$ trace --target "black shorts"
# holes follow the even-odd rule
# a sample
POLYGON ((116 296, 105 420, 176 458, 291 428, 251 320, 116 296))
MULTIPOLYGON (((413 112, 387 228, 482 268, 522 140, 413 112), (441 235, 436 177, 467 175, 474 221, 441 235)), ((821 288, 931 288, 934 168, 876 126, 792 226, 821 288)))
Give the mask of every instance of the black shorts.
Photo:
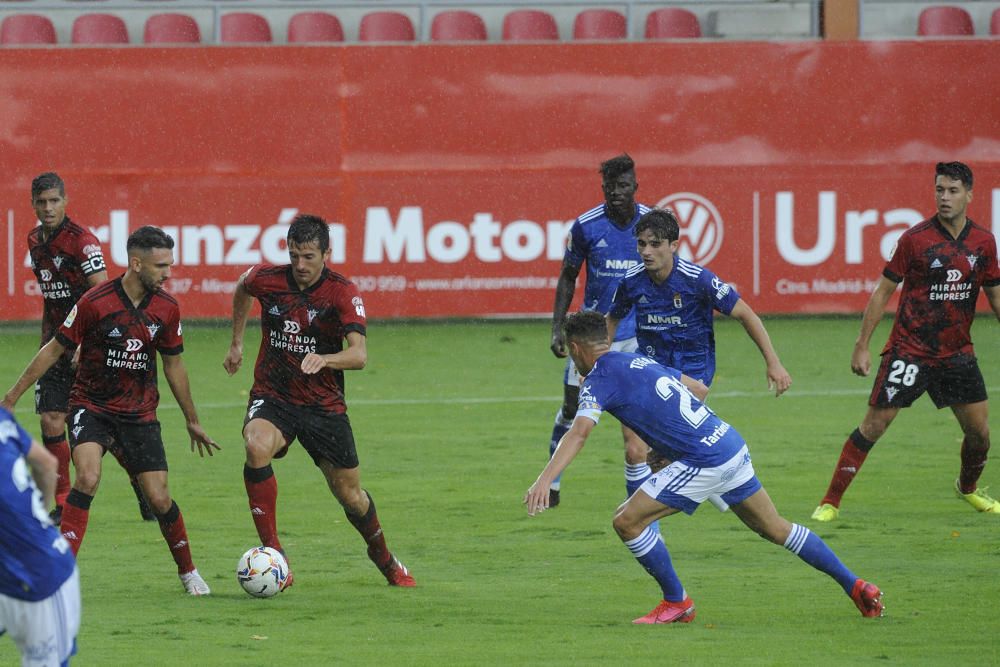
MULTIPOLYGON (((250 398, 243 427, 253 419, 264 419, 279 429, 285 437, 287 447, 297 438, 318 467, 323 459, 331 463, 336 467, 349 469, 358 467, 359 463, 352 429, 347 413, 327 413, 314 408, 295 405, 269 398, 250 398)), ((275 458, 285 455, 283 450, 275 458)))
POLYGON ((952 361, 939 362, 932 365, 922 361, 900 357, 890 351, 883 356, 869 401, 870 406, 886 408, 899 408, 908 407, 926 391, 937 408, 981 402, 988 399, 984 380, 975 357, 965 357, 952 361))
POLYGON ((164 471, 168 469, 159 421, 130 422, 73 405, 68 418, 70 448, 74 448, 81 443, 94 442, 102 446, 105 451, 116 450, 126 471, 133 475, 153 471, 164 471))
POLYGON ((61 358, 44 373, 35 384, 35 413, 54 412, 67 413, 69 409, 69 396, 75 377, 75 372, 69 359, 61 358))

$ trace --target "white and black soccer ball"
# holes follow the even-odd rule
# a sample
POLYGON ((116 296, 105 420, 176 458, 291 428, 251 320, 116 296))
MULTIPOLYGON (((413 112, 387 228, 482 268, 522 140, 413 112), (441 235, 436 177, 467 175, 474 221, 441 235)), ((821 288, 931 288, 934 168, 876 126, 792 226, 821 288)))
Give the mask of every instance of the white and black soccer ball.
POLYGON ((285 587, 289 572, 287 561, 279 551, 270 547, 258 546, 248 550, 240 557, 236 571, 237 579, 244 590, 252 596, 262 598, 272 597, 280 592, 285 587))

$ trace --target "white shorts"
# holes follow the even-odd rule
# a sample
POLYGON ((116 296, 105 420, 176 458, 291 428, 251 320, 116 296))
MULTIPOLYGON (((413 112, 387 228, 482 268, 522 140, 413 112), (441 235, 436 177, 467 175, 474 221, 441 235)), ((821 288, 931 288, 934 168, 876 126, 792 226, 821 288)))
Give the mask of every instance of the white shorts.
MULTIPOLYGON (((567 363, 564 375, 564 385, 578 387, 580 386, 580 375, 575 366, 571 357, 567 357, 567 363)), ((630 353, 637 352, 638 348, 637 339, 633 337, 631 338, 613 342, 609 348, 613 351, 618 351, 630 353)))
POLYGON ((640 488, 644 493, 665 505, 679 509, 691 515, 711 495, 720 495, 724 501, 730 505, 738 504, 760 489, 761 485, 755 474, 748 449, 745 444, 738 453, 722 465, 711 468, 693 467, 681 461, 675 461, 651 476, 640 488))
POLYGON ((39 601, 27 601, 0 595, 0 633, 8 632, 22 655, 22 667, 56 667, 67 662, 76 652, 76 638, 80 625, 81 611, 78 569, 74 569, 72 574, 57 591, 47 598, 39 601))

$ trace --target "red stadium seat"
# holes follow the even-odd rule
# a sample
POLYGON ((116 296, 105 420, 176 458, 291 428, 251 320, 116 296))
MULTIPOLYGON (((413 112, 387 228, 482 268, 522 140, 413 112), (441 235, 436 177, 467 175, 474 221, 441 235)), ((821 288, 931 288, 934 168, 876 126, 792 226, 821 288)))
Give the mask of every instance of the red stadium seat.
POLYGON ((359 28, 359 41, 368 42, 398 42, 413 41, 415 37, 414 27, 409 17, 405 14, 393 11, 379 11, 369 13, 362 17, 359 28))
POLYGON ((129 44, 129 36, 125 22, 120 17, 109 14, 96 13, 83 15, 76 18, 72 26, 71 39, 72 44, 129 44))
POLYGON ((688 10, 674 7, 655 10, 649 13, 646 18, 645 39, 696 38, 702 35, 700 26, 697 16, 688 10))
POLYGON ((921 11, 918 21, 918 36, 967 36, 974 35, 974 28, 971 16, 966 10, 959 7, 939 6, 935 7, 929 7, 921 11))
POLYGON ((990 34, 995 36, 1000 34, 1000 9, 996 9, 991 15, 990 28, 990 34))
POLYGON ((344 35, 341 23, 337 17, 325 12, 301 12, 291 17, 287 30, 287 42, 291 43, 316 42, 344 42, 344 35))
POLYGON ((459 10, 439 12, 434 18, 431 27, 431 40, 436 41, 483 41, 487 39, 487 31, 485 23, 479 15, 469 11, 459 10))
POLYGON ((604 9, 590 9, 579 12, 574 21, 573 35, 574 39, 623 39, 627 37, 627 26, 625 16, 616 11, 604 9))
POLYGON ((220 35, 222 43, 268 43, 272 41, 272 36, 270 26, 265 18, 258 14, 247 12, 232 12, 223 15, 220 20, 220 35))
POLYGON ((144 43, 148 44, 175 43, 201 43, 200 31, 197 22, 190 16, 181 14, 163 13, 153 15, 148 18, 144 27, 144 43))
POLYGON ((553 16, 545 11, 525 9, 508 12, 503 21, 502 40, 507 41, 554 40, 559 40, 558 26, 553 16))
POLYGON ((8 45, 53 44, 57 42, 53 23, 48 17, 31 14, 14 14, 6 17, 0 25, 0 44, 8 45))

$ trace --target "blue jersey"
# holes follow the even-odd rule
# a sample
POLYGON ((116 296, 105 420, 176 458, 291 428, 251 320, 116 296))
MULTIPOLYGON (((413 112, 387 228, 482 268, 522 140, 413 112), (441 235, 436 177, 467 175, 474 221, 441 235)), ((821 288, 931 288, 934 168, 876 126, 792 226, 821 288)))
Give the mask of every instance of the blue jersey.
POLYGON ((41 493, 34 484, 25 457, 33 440, 13 419, 9 412, 0 407, 0 551, 4 555, 0 560, 0 594, 21 600, 38 601, 47 598, 57 591, 74 571, 75 561, 68 544, 54 526, 43 506, 41 493))
MULTIPOLYGON (((634 227, 640 217, 651 209, 638 203, 636 214, 625 229, 614 224, 607 215, 606 206, 602 204, 579 216, 574 222, 570 230, 564 261, 578 268, 586 261, 587 267, 586 280, 582 310, 595 311, 606 314, 610 307, 618 284, 629 269, 641 265, 634 234, 634 227)), ((632 312, 626 312, 618 328, 615 340, 625 340, 636 336, 632 312)))
POLYGON ((613 298, 610 314, 617 319, 622 313, 634 312, 638 349, 664 365, 676 368, 708 385, 711 384, 715 366, 714 310, 729 315, 740 298, 739 292, 708 269, 675 256, 673 267, 666 281, 658 285, 653 282, 644 266, 640 265, 627 272, 613 298))
POLYGON ((662 365, 643 355, 620 352, 608 352, 601 356, 581 384, 577 415, 598 422, 601 412, 607 411, 638 434, 649 446, 674 461, 681 461, 689 466, 705 468, 723 465, 738 453, 745 444, 739 433, 694 396, 680 381, 681 371, 662 365))

